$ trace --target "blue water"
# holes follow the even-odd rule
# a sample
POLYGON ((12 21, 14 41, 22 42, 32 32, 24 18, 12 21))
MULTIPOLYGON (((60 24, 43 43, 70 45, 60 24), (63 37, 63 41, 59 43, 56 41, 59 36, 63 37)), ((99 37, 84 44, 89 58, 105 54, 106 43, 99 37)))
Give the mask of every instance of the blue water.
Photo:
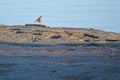
POLYGON ((44 20, 43 24, 48 25, 54 27, 65 27, 90 28, 100 29, 103 30, 115 32, 119 32, 120 34, 120 0, 4 0, 0 1, 0 23, 9 25, 13 25, 20 24, 18 25, 29 23, 34 23, 34 22, 41 14, 44 18, 44 20))

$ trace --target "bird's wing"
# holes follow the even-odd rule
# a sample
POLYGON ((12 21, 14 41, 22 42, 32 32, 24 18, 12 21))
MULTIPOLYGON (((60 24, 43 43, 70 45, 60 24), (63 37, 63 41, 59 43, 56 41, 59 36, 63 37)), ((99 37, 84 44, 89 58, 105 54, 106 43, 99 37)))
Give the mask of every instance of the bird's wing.
POLYGON ((37 20, 34 21, 37 22, 39 21, 39 17, 37 20))

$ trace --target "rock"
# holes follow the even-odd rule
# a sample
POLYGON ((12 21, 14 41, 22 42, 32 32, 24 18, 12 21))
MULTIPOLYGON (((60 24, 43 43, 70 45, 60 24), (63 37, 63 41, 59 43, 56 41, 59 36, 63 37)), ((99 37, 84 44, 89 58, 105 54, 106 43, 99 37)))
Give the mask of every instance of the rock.
POLYGON ((55 35, 50 38, 52 39, 59 39, 63 36, 59 35, 55 35))
POLYGON ((34 35, 43 35, 40 33, 41 32, 35 31, 31 33, 34 35))
POLYGON ((91 38, 101 38, 98 36, 94 35, 86 33, 85 32, 84 36, 87 36, 91 38))
POLYGON ((22 31, 18 30, 13 30, 13 33, 22 33, 22 31))
POLYGON ((25 24, 25 26, 35 26, 45 28, 50 28, 50 26, 43 25, 39 24, 25 24))
POLYGON ((102 46, 100 44, 94 43, 88 43, 90 44, 86 44, 86 46, 102 46))
POLYGON ((113 42, 120 41, 118 39, 105 39, 105 41, 113 42))
POLYGON ((0 23, 0 27, 5 28, 8 26, 1 24, 0 23))
POLYGON ((84 38, 84 34, 80 33, 73 32, 75 33, 69 33, 70 38, 75 39, 79 38, 77 39, 81 38, 80 39, 84 38))
MULTIPOLYGON (((59 43, 57 44, 62 43, 89 43, 93 42, 91 43, 97 42, 95 43, 99 42, 101 43, 108 42, 116 42, 116 41, 120 42, 120 34, 118 33, 112 33, 111 31, 111 33, 103 31, 90 29, 69 29, 65 28, 67 29, 59 28, 49 28, 51 29, 44 28, 33 26, 29 27, 31 26, 22 26, 24 25, 16 26, 5 26, 6 28, 3 27, 3 24, 1 28, 0 26, 0 41, 5 41, 22 42, 31 42, 32 39, 33 42, 42 43, 59 43)), ((40 26, 39 24, 38 26, 40 26)))

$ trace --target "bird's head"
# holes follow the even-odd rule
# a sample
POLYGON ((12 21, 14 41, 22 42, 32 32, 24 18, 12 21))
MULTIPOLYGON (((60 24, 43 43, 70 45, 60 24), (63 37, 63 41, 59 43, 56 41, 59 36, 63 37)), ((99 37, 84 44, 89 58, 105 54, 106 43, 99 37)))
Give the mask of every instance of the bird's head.
POLYGON ((41 15, 40 17, 42 17, 41 15))

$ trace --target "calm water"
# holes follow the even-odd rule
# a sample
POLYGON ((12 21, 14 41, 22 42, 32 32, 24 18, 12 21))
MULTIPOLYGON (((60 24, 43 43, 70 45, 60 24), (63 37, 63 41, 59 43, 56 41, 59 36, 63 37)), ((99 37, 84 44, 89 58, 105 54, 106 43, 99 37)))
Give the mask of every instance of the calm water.
POLYGON ((119 32, 120 34, 120 0, 82 0, 2 0, 0 3, 0 23, 5 24, 12 25, 19 24, 34 23, 34 22, 41 14, 44 18, 44 20, 43 24, 48 25, 54 27, 68 27, 87 28, 91 28, 100 29, 108 31, 119 32))

